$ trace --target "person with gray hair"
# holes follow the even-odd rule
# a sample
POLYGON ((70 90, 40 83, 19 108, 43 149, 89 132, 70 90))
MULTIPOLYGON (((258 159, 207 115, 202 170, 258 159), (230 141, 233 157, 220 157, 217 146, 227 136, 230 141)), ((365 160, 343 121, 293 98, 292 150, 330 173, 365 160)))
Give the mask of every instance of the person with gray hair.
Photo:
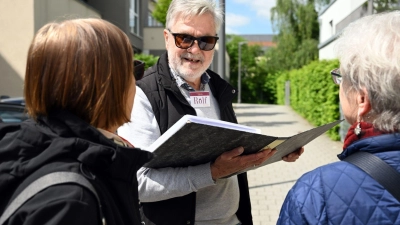
POLYGON ((279 219, 277 224, 373 224, 385 225, 400 224, 400 203, 390 186, 382 185, 381 178, 389 175, 380 176, 376 181, 374 174, 378 167, 371 167, 368 173, 353 164, 354 160, 367 161, 362 157, 366 155, 380 161, 396 174, 400 172, 400 96, 398 92, 400 81, 400 10, 363 17, 347 26, 337 41, 335 48, 341 67, 331 72, 333 81, 340 86, 339 94, 340 102, 345 118, 351 126, 344 140, 343 152, 337 156, 341 161, 322 166, 302 176, 289 192, 282 207, 279 219))
MULTIPOLYGON (((222 22, 223 13, 213 0, 172 0, 168 10, 164 36, 167 52, 162 55, 156 64, 148 69, 142 79, 137 82, 137 93, 135 97, 131 118, 132 123, 127 123, 118 129, 118 134, 128 140, 136 146, 145 149, 149 146, 183 116, 187 114, 216 119, 237 123, 237 119, 233 110, 232 103, 237 91, 217 74, 208 69, 213 59, 214 48, 219 38, 217 34, 222 22), (207 105, 199 105, 190 100, 191 95, 201 90, 207 98, 207 105)), ((251 155, 242 155, 243 147, 238 147, 221 155, 216 161, 187 167, 154 169, 142 167, 138 172, 139 192, 143 222, 147 224, 196 224, 201 225, 224 224, 234 225, 239 224, 252 225, 252 221, 250 200, 246 173, 232 175, 239 171, 260 164, 273 155, 275 151, 270 149, 251 155)), ((287 161, 294 161, 300 156, 302 149, 283 158, 287 161)))

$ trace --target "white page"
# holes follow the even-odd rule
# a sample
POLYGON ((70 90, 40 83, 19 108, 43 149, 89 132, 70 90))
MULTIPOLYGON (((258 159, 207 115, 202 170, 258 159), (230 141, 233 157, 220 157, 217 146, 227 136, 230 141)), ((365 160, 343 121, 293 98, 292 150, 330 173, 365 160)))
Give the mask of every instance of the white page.
POLYGON ((152 144, 146 149, 151 152, 155 150, 163 143, 167 140, 187 123, 196 123, 219 127, 247 132, 261 134, 261 130, 259 129, 237 124, 219 120, 201 117, 190 115, 185 115, 171 127, 161 136, 152 144))
POLYGON ((233 123, 220 120, 213 119, 195 116, 190 115, 186 115, 182 118, 187 118, 188 122, 192 122, 202 124, 219 127, 235 130, 237 130, 251 133, 255 133, 260 134, 261 132, 261 130, 247 126, 233 123))

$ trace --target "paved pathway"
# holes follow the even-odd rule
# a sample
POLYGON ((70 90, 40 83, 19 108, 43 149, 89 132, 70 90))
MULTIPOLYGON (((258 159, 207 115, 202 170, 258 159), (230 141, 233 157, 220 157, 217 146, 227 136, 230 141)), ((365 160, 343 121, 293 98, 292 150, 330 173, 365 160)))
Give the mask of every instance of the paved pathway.
MULTIPOLYGON (((333 162, 338 161, 336 155, 342 151, 342 143, 332 140, 324 134, 306 145, 304 154, 295 163, 289 163, 281 161, 248 172, 249 185, 252 204, 253 221, 255 225, 268 225, 276 224, 279 214, 281 206, 289 189, 293 186, 296 180, 304 173, 322 165, 333 162)), ((284 137, 294 135, 300 132, 313 128, 313 126, 292 110, 289 106, 273 105, 239 104, 233 104, 239 123, 245 125, 261 129, 262 133, 274 136, 280 136, 284 137)))

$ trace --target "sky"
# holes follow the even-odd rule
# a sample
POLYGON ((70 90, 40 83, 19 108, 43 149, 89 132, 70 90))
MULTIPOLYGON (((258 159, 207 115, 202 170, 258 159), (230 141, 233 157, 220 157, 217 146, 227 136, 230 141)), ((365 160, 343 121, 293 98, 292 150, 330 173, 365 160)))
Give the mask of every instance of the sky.
POLYGON ((273 32, 270 20, 270 9, 275 6, 276 0, 225 0, 225 11, 226 34, 235 34, 239 35, 244 34, 273 34, 273 32))

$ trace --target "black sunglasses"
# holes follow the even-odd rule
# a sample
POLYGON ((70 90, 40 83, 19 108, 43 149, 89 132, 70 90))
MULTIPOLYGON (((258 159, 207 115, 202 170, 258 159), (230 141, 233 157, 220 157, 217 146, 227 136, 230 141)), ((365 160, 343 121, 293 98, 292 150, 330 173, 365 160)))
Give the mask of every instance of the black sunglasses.
POLYGON ((338 67, 337 69, 335 69, 330 72, 332 77, 333 82, 338 85, 340 85, 340 84, 342 80, 342 74, 341 76, 340 71, 338 67))
POLYGON ((143 76, 145 68, 145 62, 137 60, 135 60, 133 61, 134 69, 134 76, 136 80, 140 80, 143 76))
POLYGON ((198 45, 201 50, 208 51, 212 50, 215 46, 219 37, 213 36, 208 36, 196 37, 186 34, 176 33, 172 33, 168 28, 168 30, 174 37, 176 46, 179 48, 183 49, 187 49, 193 46, 195 40, 197 40, 198 45))

